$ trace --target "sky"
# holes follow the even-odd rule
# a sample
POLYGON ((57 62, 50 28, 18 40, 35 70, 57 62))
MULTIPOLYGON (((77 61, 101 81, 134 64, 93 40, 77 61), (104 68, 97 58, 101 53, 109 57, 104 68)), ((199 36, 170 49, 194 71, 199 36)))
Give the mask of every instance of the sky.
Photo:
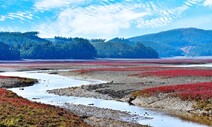
POLYGON ((40 37, 51 38, 55 36, 72 37, 82 37, 91 39, 94 38, 101 38, 108 39, 116 37, 120 37, 125 38, 163 31, 171 29, 194 27, 208 30, 212 30, 212 0, 5 0, 0 0, 0 31, 21 32, 34 31, 38 31, 40 37))

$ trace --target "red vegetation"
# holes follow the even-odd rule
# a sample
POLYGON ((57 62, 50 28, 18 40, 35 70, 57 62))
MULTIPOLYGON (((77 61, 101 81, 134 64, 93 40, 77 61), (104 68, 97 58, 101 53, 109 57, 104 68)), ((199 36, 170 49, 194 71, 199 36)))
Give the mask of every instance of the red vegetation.
POLYGON ((79 117, 63 109, 54 106, 43 104, 35 103, 25 99, 18 96, 14 93, 5 89, 0 89, 0 112, 1 110, 0 119, 0 126, 36 126, 41 127, 50 126, 54 127, 59 126, 64 126, 71 127, 69 126, 78 127, 90 127, 84 123, 79 117))
POLYGON ((47 108, 47 105, 41 105, 37 103, 34 103, 28 100, 22 98, 18 96, 14 93, 11 91, 9 91, 5 89, 0 88, 0 103, 9 103, 19 107, 20 105, 20 107, 23 106, 27 106, 31 107, 36 108, 40 107, 47 108))
POLYGON ((20 77, 8 76, 1 76, 0 74, 0 79, 4 79, 11 78, 20 78, 20 77))
POLYGON ((155 71, 145 72, 139 74, 135 74, 132 76, 142 76, 140 77, 147 76, 154 76, 169 77, 173 77, 188 76, 212 76, 212 70, 196 70, 180 69, 175 69, 171 70, 159 70, 155 71))
MULTIPOLYGON (((106 66, 130 66, 146 64, 199 64, 212 63, 212 59, 139 59, 141 60, 137 59, 139 60, 96 60, 82 61, 66 61, 46 62, 44 63, 50 64, 54 63, 65 64, 70 63, 68 64, 81 65, 89 65, 106 66)), ((43 64, 43 62, 38 62, 41 63, 43 64)))
POLYGON ((212 59, 141 59, 139 60, 84 60, 62 61, 53 61, 55 60, 49 61, 26 61, 8 62, 0 62, 0 69, 1 67, 6 68, 6 67, 10 68, 14 68, 25 67, 29 68, 48 67, 64 67, 79 66, 83 65, 106 66, 135 66, 145 64, 199 64, 212 63, 212 59))
POLYGON ((155 70, 164 68, 162 69, 164 69, 168 67, 153 66, 143 66, 141 67, 119 67, 113 68, 115 67, 107 68, 91 68, 87 69, 75 70, 73 72, 87 73, 91 72, 100 71, 144 71, 155 70))
POLYGON ((156 95, 160 93, 168 93, 172 96, 179 97, 183 100, 203 100, 212 98, 212 82, 205 82, 203 83, 198 83, 188 84, 184 84, 168 86, 164 86, 152 88, 145 89, 138 92, 136 92, 132 95, 139 96, 143 96, 147 97, 156 95))

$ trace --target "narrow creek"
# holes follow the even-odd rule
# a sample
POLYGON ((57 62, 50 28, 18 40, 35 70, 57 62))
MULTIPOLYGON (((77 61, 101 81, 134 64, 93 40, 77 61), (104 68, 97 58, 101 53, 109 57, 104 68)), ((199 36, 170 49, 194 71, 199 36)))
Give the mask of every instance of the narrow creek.
POLYGON ((120 102, 111 100, 106 100, 90 98, 60 96, 48 93, 45 91, 54 89, 72 87, 89 84, 95 84, 102 83, 105 81, 91 80, 85 80, 77 79, 73 77, 67 77, 56 75, 44 73, 36 72, 37 71, 32 71, 30 72, 6 72, 0 73, 0 75, 11 76, 15 76, 31 78, 38 79, 39 83, 29 87, 25 87, 23 91, 18 88, 13 88, 9 90, 11 90, 19 95, 32 101, 33 101, 60 106, 64 106, 65 103, 78 104, 86 105, 93 104, 95 104, 93 106, 100 108, 105 108, 122 111, 126 111, 132 114, 135 114, 141 117, 139 117, 135 119, 139 124, 148 125, 156 127, 165 127, 169 126, 176 127, 204 127, 204 125, 199 124, 182 120, 176 117, 171 116, 166 114, 162 112, 154 111, 135 106, 132 106, 124 102, 120 102), (144 116, 145 112, 147 112, 149 116, 144 116))

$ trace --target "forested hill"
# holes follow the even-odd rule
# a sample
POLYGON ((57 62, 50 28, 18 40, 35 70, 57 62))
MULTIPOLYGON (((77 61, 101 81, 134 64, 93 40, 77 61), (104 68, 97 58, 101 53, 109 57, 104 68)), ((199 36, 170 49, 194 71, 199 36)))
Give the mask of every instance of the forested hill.
POLYGON ((92 43, 95 48, 96 48, 97 52, 97 57, 102 58, 158 58, 159 56, 157 52, 151 48, 149 47, 147 47, 140 43, 136 43, 136 44, 132 46, 124 43, 120 43, 117 39, 117 43, 116 41, 112 42, 98 42, 92 43))
POLYGON ((133 45, 135 41, 136 42, 140 42, 146 46, 152 47, 154 49, 158 52, 161 57, 179 56, 183 55, 194 56, 212 56, 212 30, 205 30, 194 28, 184 28, 180 29, 176 29, 157 33, 134 37, 127 39, 132 42, 133 45))
POLYGON ((16 60, 20 59, 20 55, 18 50, 15 49, 4 43, 0 42, 0 60, 16 60))
POLYGON ((4 42, 6 44, 11 45, 15 46, 13 45, 18 45, 25 44, 30 42, 31 43, 49 42, 48 40, 40 38, 36 35, 38 35, 38 32, 27 32, 23 33, 19 32, 0 32, 0 42, 4 42))
POLYGON ((49 41, 50 40, 43 39, 38 37, 38 32, 28 32, 24 33, 16 32, 1 32, 0 35, 0 41, 1 41, 0 45, 3 45, 1 49, 1 55, 0 59, 3 60, 25 59, 92 59, 96 57, 96 51, 94 47, 89 43, 89 40, 81 38, 72 38, 72 40, 68 42, 62 44, 49 41), (3 50, 3 47, 7 47, 5 48, 3 50), (13 56, 15 57, 10 57, 13 56))
POLYGON ((56 37, 52 39, 43 39, 38 37, 38 32, 28 32, 24 33, 16 32, 0 32, 0 49, 1 53, 0 56, 0 60, 4 60, 25 59, 91 59, 99 57, 102 58, 108 57, 113 58, 158 58, 158 54, 152 48, 148 48, 141 44, 138 44, 134 47, 128 46, 129 48, 123 50, 123 45, 118 44, 118 42, 105 44, 105 39, 94 39, 90 40, 82 38, 72 38, 56 37), (105 55, 105 51, 108 54, 112 54, 114 55, 105 55), (93 45, 90 43, 95 43, 93 45))
POLYGON ((16 32, 0 32, 0 60, 25 59, 82 59, 105 58, 156 58, 160 57, 187 56, 212 56, 212 30, 205 30, 194 28, 184 28, 182 29, 176 29, 152 34, 129 38, 130 39, 116 38, 112 39, 106 42, 105 39, 92 39, 90 40, 82 38, 70 38, 58 37, 47 39, 45 39, 38 37, 38 32, 28 32, 24 33, 16 32))

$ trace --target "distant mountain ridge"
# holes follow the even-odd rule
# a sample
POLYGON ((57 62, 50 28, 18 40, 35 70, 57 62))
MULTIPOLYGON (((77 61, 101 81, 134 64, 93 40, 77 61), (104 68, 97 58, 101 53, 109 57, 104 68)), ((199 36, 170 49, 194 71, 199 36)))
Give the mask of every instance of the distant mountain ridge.
POLYGON ((136 42, 140 42, 146 46, 148 46, 154 49, 158 52, 161 57, 181 56, 187 55, 190 56, 212 56, 212 30, 206 30, 195 28, 181 28, 179 29, 175 29, 161 32, 152 34, 145 35, 129 38, 127 40, 131 41, 133 45, 136 42), (204 52, 205 49, 208 52, 204 52))
POLYGON ((6 60, 29 59, 83 59, 106 58, 158 58, 158 53, 151 48, 146 47, 139 43, 134 46, 130 46, 126 44, 117 42, 111 43, 105 43, 105 39, 97 39, 87 40, 89 39, 75 37, 75 38, 70 37, 68 38, 64 37, 46 38, 48 39, 38 37, 38 32, 32 32, 27 32, 23 33, 19 32, 0 32, 0 60, 6 60))
POLYGON ((89 40, 84 38, 72 38, 58 37, 45 39, 38 36, 38 32, 27 32, 23 33, 17 32, 0 32, 0 60, 27 59, 82 59, 105 58, 153 58, 164 57, 187 56, 212 56, 212 30, 205 30, 194 28, 180 28, 182 29, 177 29, 165 31, 157 33, 134 37, 128 39, 120 38, 114 38, 106 42, 105 39, 93 39, 89 40))

